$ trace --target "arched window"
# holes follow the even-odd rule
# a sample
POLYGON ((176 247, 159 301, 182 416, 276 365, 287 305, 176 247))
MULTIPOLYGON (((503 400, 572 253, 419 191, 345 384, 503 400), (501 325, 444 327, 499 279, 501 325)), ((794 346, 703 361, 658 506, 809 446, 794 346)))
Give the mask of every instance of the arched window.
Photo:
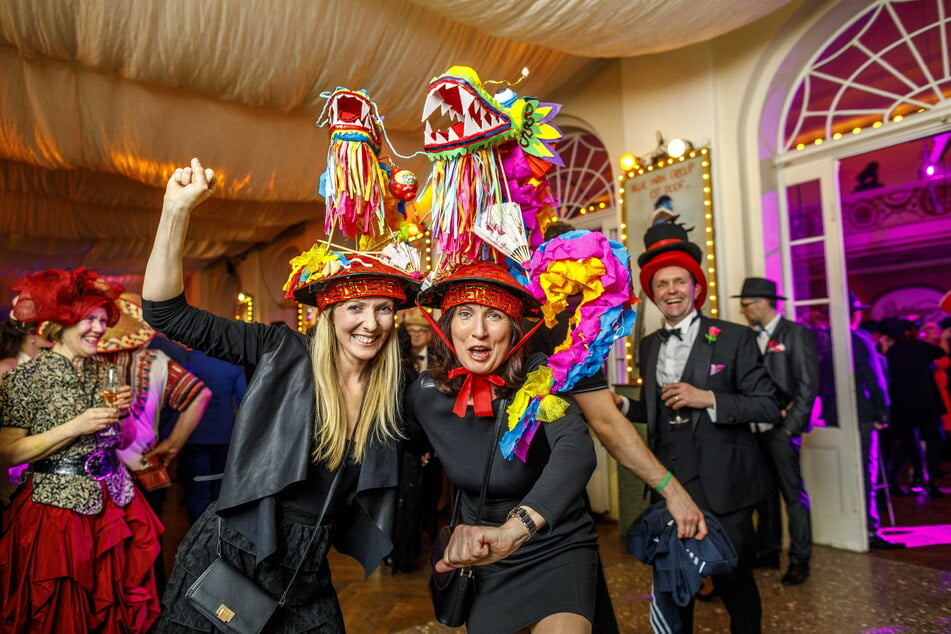
POLYGON ((780 146, 786 151, 844 136, 868 127, 876 127, 941 105, 951 97, 951 66, 949 54, 951 19, 948 0, 878 0, 840 29, 837 35, 806 64, 794 84, 780 129, 782 136, 780 146))
POLYGON ((557 213, 560 219, 569 220, 585 214, 615 208, 613 176, 608 153, 603 143, 592 133, 582 129, 573 127, 561 127, 565 138, 557 144, 556 148, 566 167, 555 167, 549 174, 549 180, 554 194, 559 202, 557 213))

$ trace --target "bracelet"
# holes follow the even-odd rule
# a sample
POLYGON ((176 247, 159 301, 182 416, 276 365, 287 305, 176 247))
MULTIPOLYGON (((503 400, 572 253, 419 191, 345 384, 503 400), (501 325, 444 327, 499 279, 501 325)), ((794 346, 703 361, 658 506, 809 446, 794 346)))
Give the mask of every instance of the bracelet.
POLYGON ((668 470, 663 478, 658 485, 654 486, 654 490, 660 493, 668 483, 672 477, 672 473, 668 470))
POLYGON ((506 520, 513 518, 517 518, 525 527, 529 532, 528 539, 530 540, 534 536, 537 531, 537 527, 534 521, 525 509, 520 506, 516 506, 507 515, 506 520))

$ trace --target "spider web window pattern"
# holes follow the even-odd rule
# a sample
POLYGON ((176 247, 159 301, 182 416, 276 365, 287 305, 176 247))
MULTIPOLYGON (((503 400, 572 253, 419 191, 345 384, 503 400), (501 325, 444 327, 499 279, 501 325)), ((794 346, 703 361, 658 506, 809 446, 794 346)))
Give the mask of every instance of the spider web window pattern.
POLYGON ((556 148, 566 167, 555 166, 549 174, 549 182, 559 204, 556 210, 559 218, 567 220, 584 214, 615 207, 613 177, 609 156, 602 142, 594 135, 584 130, 570 127, 562 127, 564 138, 557 144, 556 148))
POLYGON ((877 0, 842 29, 826 48, 817 53, 800 75, 786 108, 786 120, 782 128, 784 136, 782 146, 788 151, 802 144, 817 143, 817 139, 833 139, 868 126, 874 127, 946 104, 951 96, 951 65, 949 61, 949 40, 951 36, 951 0, 877 0))

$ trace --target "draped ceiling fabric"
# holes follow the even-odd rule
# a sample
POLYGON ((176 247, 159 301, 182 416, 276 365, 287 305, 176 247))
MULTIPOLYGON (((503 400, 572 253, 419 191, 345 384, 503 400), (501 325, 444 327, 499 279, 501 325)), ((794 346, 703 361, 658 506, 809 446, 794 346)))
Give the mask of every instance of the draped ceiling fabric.
MULTIPOLYGON (((197 155, 224 178, 217 194, 195 212, 189 230, 185 268, 196 271, 222 259, 237 258, 295 225, 324 213, 315 188, 325 162, 327 131, 313 126, 325 102, 320 93, 341 86, 367 89, 384 116, 388 133, 397 151, 408 155, 421 147, 421 112, 428 80, 454 64, 472 65, 484 79, 515 79, 523 65, 532 71, 523 91, 544 97, 604 58, 657 52, 712 38, 774 11, 790 0, 524 0, 518 3, 482 0, 4 0, 0 6, 0 306, 8 304, 10 283, 25 273, 42 268, 88 266, 135 284, 144 269, 168 174, 197 155)), ((429 163, 419 158, 399 163, 425 177, 429 163)))

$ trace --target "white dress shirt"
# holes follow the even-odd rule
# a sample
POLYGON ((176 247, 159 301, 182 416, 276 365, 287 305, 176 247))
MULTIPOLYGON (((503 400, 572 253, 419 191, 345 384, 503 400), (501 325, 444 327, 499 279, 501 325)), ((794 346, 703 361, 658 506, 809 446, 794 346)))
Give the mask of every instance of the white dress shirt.
MULTIPOLYGON (((658 386, 662 387, 666 384, 680 382, 689 356, 700 329, 700 314, 694 310, 677 325, 681 331, 681 337, 671 336, 666 342, 662 342, 658 355, 656 374, 658 386)), ((712 422, 716 422, 716 404, 710 408, 706 408, 712 422)), ((668 330, 674 328, 665 322, 663 329, 668 330)))

